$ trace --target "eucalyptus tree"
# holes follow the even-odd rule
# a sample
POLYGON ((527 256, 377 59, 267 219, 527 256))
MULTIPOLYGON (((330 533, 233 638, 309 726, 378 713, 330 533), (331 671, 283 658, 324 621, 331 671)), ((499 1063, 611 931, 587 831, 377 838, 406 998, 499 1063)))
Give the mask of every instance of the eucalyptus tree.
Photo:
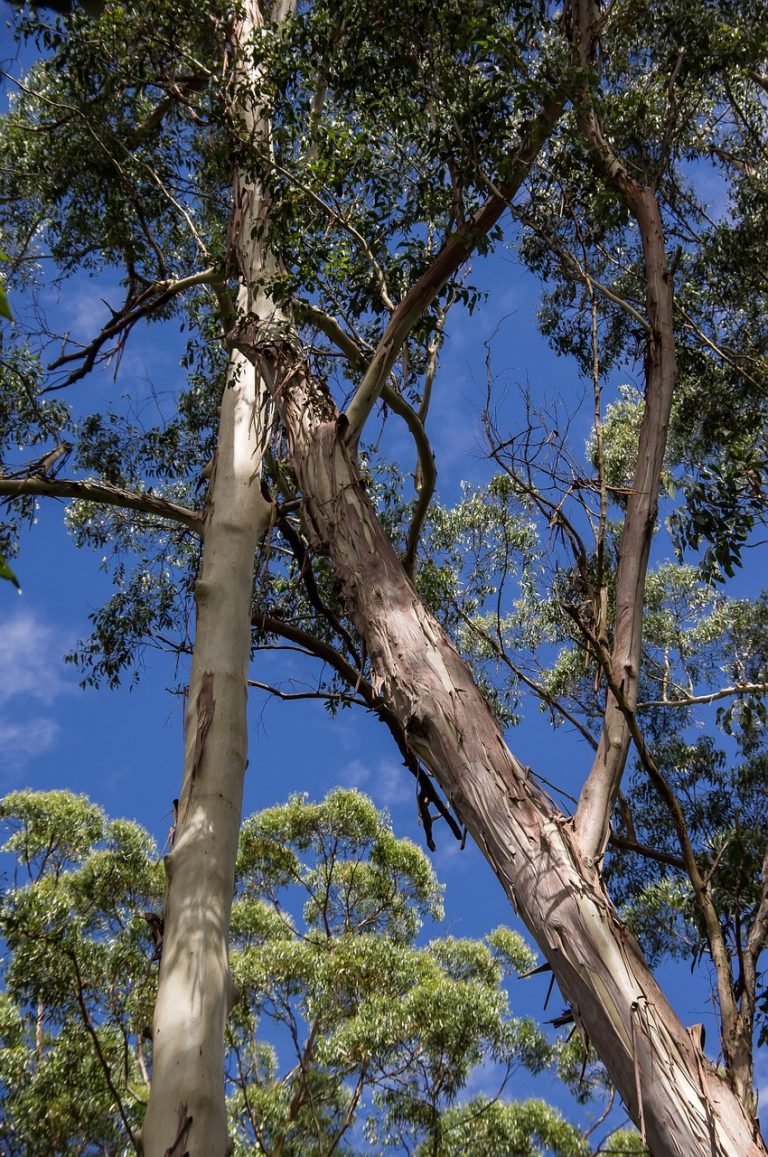
MULTIPOLYGON (((422 850, 398 838, 369 801, 357 792, 337 791, 316 805, 302 797, 248 818, 241 833, 231 937, 232 968, 240 993, 226 1036, 227 1106, 236 1153, 323 1155, 358 1152, 372 1144, 387 1151, 453 1152, 468 1129, 486 1128, 488 1141, 473 1151, 491 1154, 502 1121, 520 1153, 589 1154, 588 1139, 543 1101, 456 1103, 478 1062, 488 1066, 500 1092, 520 1067, 538 1071, 567 1057, 561 1045, 552 1046, 536 1024, 510 1015, 503 977, 530 970, 536 960, 519 935, 500 927, 483 942, 442 937, 417 947, 418 930, 441 915, 442 890, 422 850)), ((71 793, 22 791, 0 800, 0 820, 11 881, 0 905, 0 927, 5 943, 0 1021, 0 1137, 6 1155, 123 1153, 141 1123, 150 1081, 152 1046, 148 1029, 156 985, 164 879, 157 849, 145 831, 129 821, 109 821, 97 806, 71 793)))
MULTIPOLYGON (((33 308, 2 368, 9 445, 38 446, 34 460, 6 463, 0 490, 12 503, 3 553, 38 495, 76 499, 69 521, 81 542, 116 546, 118 590, 80 655, 86 679, 117 679, 148 638, 187 637, 191 601, 196 605, 184 775, 167 872, 162 961, 153 1030, 152 1088, 142 1139, 146 1153, 225 1153, 228 1142, 223 1090, 224 1026, 234 996, 226 946, 246 753, 246 682, 251 649, 282 637, 331 668, 330 701, 360 702, 387 723, 415 783, 428 841, 436 816, 473 836, 545 955, 578 1023, 600 1054, 654 1154, 761 1153, 750 1058, 760 955, 768 928, 768 884, 760 839, 749 875, 753 899, 738 937, 740 985, 735 989, 711 863, 707 866, 641 714, 643 680, 656 669, 642 645, 646 579, 671 422, 679 422, 678 483, 691 502, 672 522, 682 546, 707 546, 709 574, 737 565, 762 514, 764 350, 753 256, 764 218, 764 16, 760 5, 598 6, 579 0, 557 12, 529 3, 270 4, 183 6, 160 0, 141 8, 108 4, 96 21, 80 13, 52 25, 26 14, 18 26, 41 43, 44 58, 20 84, 3 129, 4 243, 17 284, 35 297, 35 263, 48 256, 62 278, 76 270, 120 271, 125 297, 94 336, 45 348, 57 336, 33 308), (497 428, 489 401, 486 433, 503 476, 494 492, 515 532, 504 537, 508 571, 528 550, 517 514, 542 516, 557 539, 549 605, 573 624, 559 672, 533 680, 515 648, 532 630, 501 631, 501 593, 492 630, 472 617, 504 582, 487 576, 482 605, 466 608, 423 538, 435 487, 435 460, 425 430, 450 310, 481 304, 466 278, 467 260, 522 229, 524 259, 549 280, 542 322, 559 349, 573 354, 594 392, 592 463, 578 465, 556 432, 527 419, 520 437, 497 428), (725 1072, 718 1072, 669 1006, 604 890, 603 862, 631 746, 667 814, 717 977, 725 1072), (190 380, 163 428, 144 431, 125 414, 69 410, 59 394, 122 353, 135 326, 181 314, 194 331, 185 358, 190 380), (560 810, 504 743, 502 697, 461 658, 461 648, 505 665, 590 746, 574 815, 560 810), (361 439, 379 404, 405 423, 415 445, 414 500, 361 439), (713 160, 733 200, 733 221, 708 223, 686 175, 713 160), (643 399, 608 431, 603 395, 610 371, 636 367, 643 399), (730 429, 707 384, 750 414, 750 434, 730 429), (580 664, 593 681, 586 722, 570 708, 580 664), (611 476, 611 451, 624 437, 620 477, 611 476), (723 288, 700 290, 713 267, 723 288)), ((760 672, 722 692, 759 708, 766 684, 760 672)), ((669 667, 662 708, 691 708, 669 667)), ((639 850, 633 821, 624 821, 626 841, 639 850)))

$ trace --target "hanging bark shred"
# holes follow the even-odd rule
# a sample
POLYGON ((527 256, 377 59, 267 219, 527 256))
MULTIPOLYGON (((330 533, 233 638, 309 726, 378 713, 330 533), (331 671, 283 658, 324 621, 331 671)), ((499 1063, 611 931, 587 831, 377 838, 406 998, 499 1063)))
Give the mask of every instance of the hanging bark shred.
MULTIPOLYGON (((215 701, 213 695, 213 687, 214 677, 212 672, 206 670, 201 679, 201 683, 196 702, 196 728, 194 750, 189 776, 189 790, 186 797, 186 805, 182 822, 186 819, 189 809, 193 790, 205 748, 205 740, 213 718, 215 707, 215 701)), ((175 840, 178 823, 174 823, 173 831, 175 840)))
POLYGON ((213 697, 213 686, 214 678, 212 672, 206 671, 202 677, 201 684, 196 703, 197 713, 197 726, 191 775, 193 780, 199 768, 203 753, 207 734, 212 721, 215 708, 215 701, 213 697))

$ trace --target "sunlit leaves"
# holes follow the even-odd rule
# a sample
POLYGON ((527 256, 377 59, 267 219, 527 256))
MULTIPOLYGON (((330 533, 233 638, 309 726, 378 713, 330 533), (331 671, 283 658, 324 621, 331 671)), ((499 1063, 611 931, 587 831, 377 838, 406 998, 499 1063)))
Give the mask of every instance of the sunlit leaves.
MULTIPOLYGON (((159 902, 163 892, 162 871, 150 857, 154 847, 144 832, 129 821, 108 822, 100 808, 66 792, 33 793, 25 791, 6 796, 0 805, 0 814, 7 837, 2 850, 15 856, 19 868, 14 887, 6 890, 0 908, 0 926, 7 950, 2 976, 6 992, 2 1028, 3 1095, 0 1104, 0 1130, 9 1153, 83 1152, 94 1142, 110 1149, 124 1143, 124 1124, 104 1077, 102 1057, 117 1075, 121 1087, 144 1088, 139 1057, 143 1029, 150 1021, 155 978, 150 970, 151 942, 143 911, 159 902)), ((137 1100, 125 1092, 124 1110, 136 1126, 139 1118, 137 1100)))
MULTIPOLYGON (((229 1114, 238 1155, 281 1144, 284 1152, 319 1155, 367 1114, 369 1129, 394 1146, 444 1142, 440 1123, 479 1062, 490 1066, 500 1086, 510 1068, 522 1065, 536 1072, 552 1064, 557 1054, 535 1022, 511 1017, 502 978, 532 967, 536 958, 518 934, 499 927, 484 942, 451 938, 416 941, 422 921, 440 918, 442 891, 422 850, 394 836, 386 819, 358 792, 338 790, 318 804, 299 797, 248 819, 241 840, 231 939, 232 964, 239 997, 230 1017, 227 1041, 229 1114)), ((0 1135, 10 1153, 88 1152, 96 1137, 109 1150, 126 1143, 114 1089, 134 1127, 139 1125, 151 1063, 149 1032, 164 881, 153 843, 135 823, 108 820, 98 806, 67 792, 24 792, 0 800, 5 854, 15 858, 16 874, 0 905, 0 928, 7 948, 0 1005, 0 1135)), ((546 1105, 524 1103, 503 1111, 532 1152, 566 1127, 546 1105)))
POLYGON ((234 971, 246 1004, 235 1008, 231 1039, 240 1061, 232 1076, 242 1093, 236 1104, 258 1104, 258 1111, 239 1119, 236 1135, 244 1153, 253 1138, 266 1147, 278 1137, 295 1152, 314 1153, 350 1113, 350 1089, 367 1089, 369 1135, 396 1147, 426 1136, 438 1138, 440 1117, 482 1058, 504 1066, 522 1063, 536 1070, 550 1062, 551 1049, 535 1024, 510 1018, 501 982, 503 971, 530 966, 533 957, 518 935, 500 928, 485 943, 445 938, 417 948, 415 937, 423 919, 440 916, 440 891, 425 855, 408 841, 395 839, 385 819, 357 792, 337 790, 318 805, 298 796, 247 821, 241 839, 238 894, 233 909, 234 971), (285 1083, 258 1077, 247 1061, 249 1018, 255 1012, 287 1041, 300 1061, 285 1083))
POLYGON ((589 1145, 561 1115, 545 1102, 530 1100, 518 1105, 476 1097, 468 1103, 448 1109, 441 1124, 440 1136, 436 1147, 426 1142, 416 1150, 416 1157, 461 1157, 470 1152, 476 1157, 494 1157, 501 1153, 513 1154, 517 1157, 535 1157, 551 1153, 558 1157, 585 1157, 590 1151, 589 1145))

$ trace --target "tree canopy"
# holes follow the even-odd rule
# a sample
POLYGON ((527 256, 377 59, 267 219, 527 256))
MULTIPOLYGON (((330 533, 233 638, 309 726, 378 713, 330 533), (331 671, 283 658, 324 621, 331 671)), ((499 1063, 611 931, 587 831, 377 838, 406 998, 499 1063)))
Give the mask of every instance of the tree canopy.
POLYGON ((766 12, 764 3, 512 4, 442 0, 182 4, 155 0, 75 9, 63 18, 25 5, 13 27, 38 58, 14 83, 0 132, 3 274, 12 305, 0 366, 2 565, 7 568, 39 499, 68 498, 67 522, 77 542, 110 557, 115 591, 72 656, 85 682, 114 684, 139 672, 142 648, 155 645, 191 655, 184 774, 167 878, 152 1087, 144 1138, 149 1153, 226 1151, 222 1039, 234 994, 227 949, 247 742, 245 680, 264 689, 259 652, 285 645, 304 653, 314 691, 333 711, 358 704, 383 720, 411 775, 426 840, 473 837, 546 956, 579 1026, 599 1051, 651 1150, 661 1153, 765 1151, 755 1125, 753 1037, 765 1040, 768 1002, 761 962, 768 925, 765 759, 765 597, 743 577, 759 546, 765 517, 766 12), (458 316, 485 309, 483 276, 494 256, 511 251, 541 282, 540 328, 579 386, 555 400, 536 382, 505 403, 493 341, 486 346, 487 385, 476 399, 490 470, 456 502, 438 500, 431 411, 447 372, 445 338, 458 316), (720 1021, 721 1077, 658 991, 630 928, 651 958, 682 953, 711 959, 720 1021), (174 326, 185 334, 183 384, 158 400, 156 422, 119 388, 94 403, 80 383, 119 366, 132 341, 174 326), (502 733, 538 707, 562 736, 564 768, 579 768, 548 788, 508 750, 502 733), (54 298, 79 293, 90 277, 103 287, 107 311, 88 331, 66 332, 54 298))
MULTIPOLYGON (((549 1042, 534 1021, 511 1016, 503 979, 530 970, 536 959, 518 934, 500 926, 484 942, 444 937, 417 943, 421 922, 440 918, 442 891, 422 850, 395 835, 364 795, 337 790, 319 804, 299 798, 246 819, 241 836, 231 940, 233 971, 240 992, 227 1034, 227 1090, 236 1153, 295 1154, 384 1151, 451 1154, 465 1150, 467 1132, 474 1137, 473 1153, 499 1153, 499 1143, 522 1157, 546 1152, 571 1157, 592 1151, 579 1131, 542 1100, 459 1099, 478 1063, 488 1067, 501 1095, 516 1069, 536 1071, 558 1063, 564 1075, 575 1070, 579 1049, 549 1042)), ((14 863, 0 913, 0 926, 8 953, 3 972, 0 1133, 6 1154, 126 1152, 126 1123, 139 1123, 151 1072, 151 1013, 162 946, 163 871, 151 837, 132 821, 110 821, 95 804, 68 793, 22 791, 0 801, 5 851, 14 863)))

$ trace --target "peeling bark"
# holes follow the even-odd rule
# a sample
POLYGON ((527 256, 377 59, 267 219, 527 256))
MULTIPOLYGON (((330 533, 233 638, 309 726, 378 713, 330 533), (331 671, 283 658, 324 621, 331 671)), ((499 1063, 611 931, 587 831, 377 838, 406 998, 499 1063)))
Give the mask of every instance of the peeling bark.
POLYGON ((306 513, 317 539, 314 548, 328 551, 347 607, 366 643, 380 692, 405 733, 410 749, 429 769, 488 860, 505 891, 543 951, 576 1018, 596 1048, 655 1157, 690 1157, 698 1153, 718 1157, 759 1157, 767 1152, 741 1102, 692 1040, 656 984, 633 938, 618 920, 593 863, 580 849, 570 820, 554 810, 507 747, 492 714, 467 667, 415 591, 379 525, 342 437, 344 425, 316 404, 317 389, 297 363, 285 369, 273 395, 289 435, 292 465, 306 498, 306 513))

